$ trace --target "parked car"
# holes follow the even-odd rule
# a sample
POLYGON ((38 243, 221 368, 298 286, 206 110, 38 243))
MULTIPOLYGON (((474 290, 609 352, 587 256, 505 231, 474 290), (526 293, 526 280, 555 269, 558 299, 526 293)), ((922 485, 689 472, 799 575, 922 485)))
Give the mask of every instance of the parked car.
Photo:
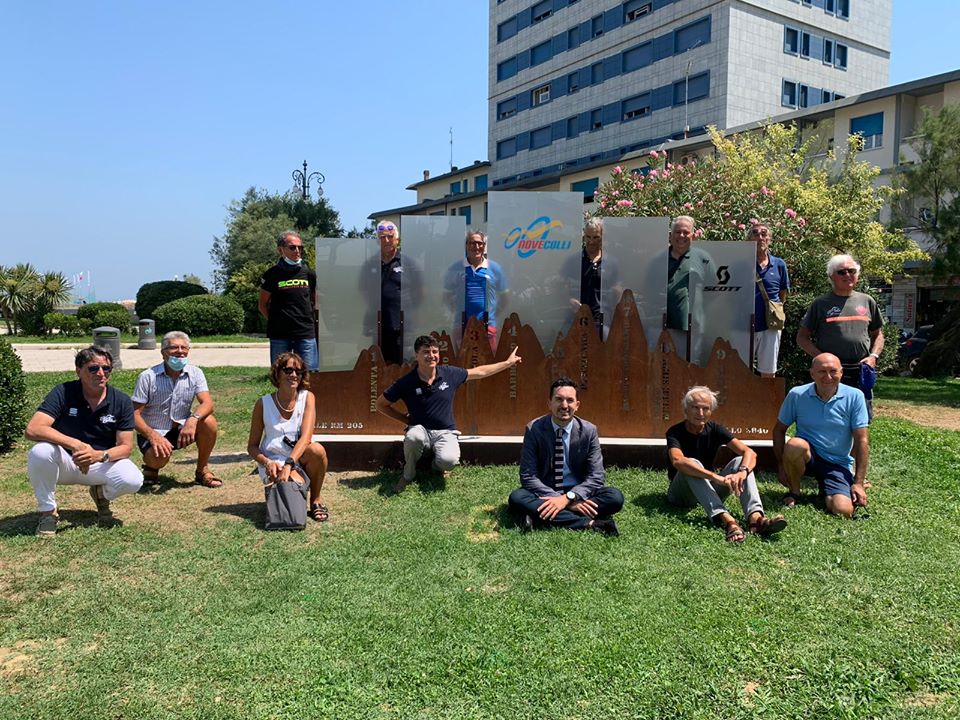
POLYGON ((928 344, 933 327, 933 325, 925 325, 918 328, 915 333, 899 344, 898 352, 898 364, 907 371, 912 372, 921 354, 928 344))

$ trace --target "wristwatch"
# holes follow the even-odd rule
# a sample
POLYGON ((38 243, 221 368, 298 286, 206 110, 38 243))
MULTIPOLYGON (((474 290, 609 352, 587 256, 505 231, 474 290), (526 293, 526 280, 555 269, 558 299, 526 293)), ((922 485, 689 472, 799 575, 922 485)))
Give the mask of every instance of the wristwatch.
POLYGON ((190 416, 191 417, 197 419, 198 421, 202 419, 202 418, 200 414, 196 412, 192 412, 190 416))
POLYGON ((566 498, 572 502, 575 502, 578 498, 578 496, 571 490, 572 491, 567 491, 565 494, 566 498))
POLYGON ((101 463, 105 463, 110 461, 110 459, 108 451, 104 451, 100 461, 101 463))
POLYGON ((289 457, 285 460, 284 464, 293 467, 296 465, 296 461, 291 457, 289 457))

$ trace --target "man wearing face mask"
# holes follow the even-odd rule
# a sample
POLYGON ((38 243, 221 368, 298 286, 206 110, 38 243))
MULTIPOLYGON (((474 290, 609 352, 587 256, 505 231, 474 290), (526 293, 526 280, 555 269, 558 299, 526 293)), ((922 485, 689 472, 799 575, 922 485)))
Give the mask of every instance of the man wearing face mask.
POLYGON ((278 262, 264 273, 261 280, 258 305, 261 315, 267 319, 267 334, 270 340, 271 365, 282 352, 295 352, 302 357, 310 370, 319 370, 319 354, 317 342, 315 297, 317 281, 315 272, 303 261, 304 246, 301 237, 293 230, 286 230, 277 239, 278 262))
POLYGON ((160 344, 163 362, 144 371, 138 377, 132 397, 134 418, 138 445, 143 455, 144 485, 157 484, 160 470, 168 464, 175 449, 184 448, 196 442, 198 453, 195 480, 197 484, 210 488, 220 487, 222 482, 209 467, 209 459, 216 441, 218 426, 213 414, 214 406, 203 371, 187 362, 191 341, 186 333, 174 331, 165 334, 160 344), (199 404, 196 409, 192 409, 195 398, 199 404))

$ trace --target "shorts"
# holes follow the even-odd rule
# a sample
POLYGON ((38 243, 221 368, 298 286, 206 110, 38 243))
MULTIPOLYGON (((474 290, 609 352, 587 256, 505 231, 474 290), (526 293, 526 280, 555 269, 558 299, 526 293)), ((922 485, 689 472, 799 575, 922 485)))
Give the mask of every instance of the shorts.
POLYGON ((853 474, 847 466, 836 464, 819 457, 811 445, 811 460, 806 464, 804 475, 816 478, 822 496, 843 495, 852 499, 851 487, 853 483, 853 474))
POLYGON ((775 374, 777 370, 781 336, 781 330, 766 330, 755 333, 754 360, 759 373, 775 374))
MULTIPOLYGON (((164 436, 171 444, 174 450, 176 450, 178 446, 178 442, 180 431, 180 426, 174 425, 164 436)), ((151 444, 148 438, 138 433, 137 436, 137 444, 142 454, 144 454, 151 448, 151 444)))

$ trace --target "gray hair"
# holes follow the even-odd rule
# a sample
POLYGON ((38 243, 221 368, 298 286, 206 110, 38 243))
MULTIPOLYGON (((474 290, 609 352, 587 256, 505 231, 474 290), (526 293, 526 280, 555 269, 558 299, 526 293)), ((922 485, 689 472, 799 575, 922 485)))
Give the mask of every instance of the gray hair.
POLYGON ((276 243, 278 247, 284 245, 288 237, 292 236, 296 237, 302 241, 300 234, 294 230, 284 230, 278 237, 276 243))
POLYGON ((465 242, 469 242, 471 238, 476 235, 480 236, 481 239, 486 245, 487 241, 487 237, 485 233, 478 229, 474 228, 468 228, 465 237, 465 242))
POLYGON ((827 277, 830 279, 835 272, 842 263, 849 262, 854 264, 858 273, 860 272, 861 268, 860 264, 849 254, 838 254, 831 257, 826 264, 826 269, 827 277))
POLYGON ((670 232, 672 233, 677 223, 681 221, 685 221, 689 222, 691 226, 691 230, 695 230, 697 226, 696 220, 691 216, 687 215, 681 215, 676 217, 671 221, 670 228, 670 232))
POLYGON ((114 363, 114 359, 112 355, 107 349, 96 346, 90 346, 77 352, 75 359, 75 365, 76 369, 80 369, 88 363, 98 357, 107 359, 112 367, 114 363))
POLYGON ((682 400, 682 406, 685 412, 692 403, 696 397, 709 397, 711 406, 711 412, 715 411, 718 405, 718 394, 706 386, 693 386, 687 391, 682 400))
POLYGON ((585 221, 584 226, 584 232, 589 229, 596 230, 602 233, 603 229, 603 217, 590 217, 585 221))
POLYGON ((191 344, 189 336, 185 332, 179 331, 170 331, 163 336, 161 342, 161 351, 165 350, 176 340, 184 340, 189 348, 191 344))

